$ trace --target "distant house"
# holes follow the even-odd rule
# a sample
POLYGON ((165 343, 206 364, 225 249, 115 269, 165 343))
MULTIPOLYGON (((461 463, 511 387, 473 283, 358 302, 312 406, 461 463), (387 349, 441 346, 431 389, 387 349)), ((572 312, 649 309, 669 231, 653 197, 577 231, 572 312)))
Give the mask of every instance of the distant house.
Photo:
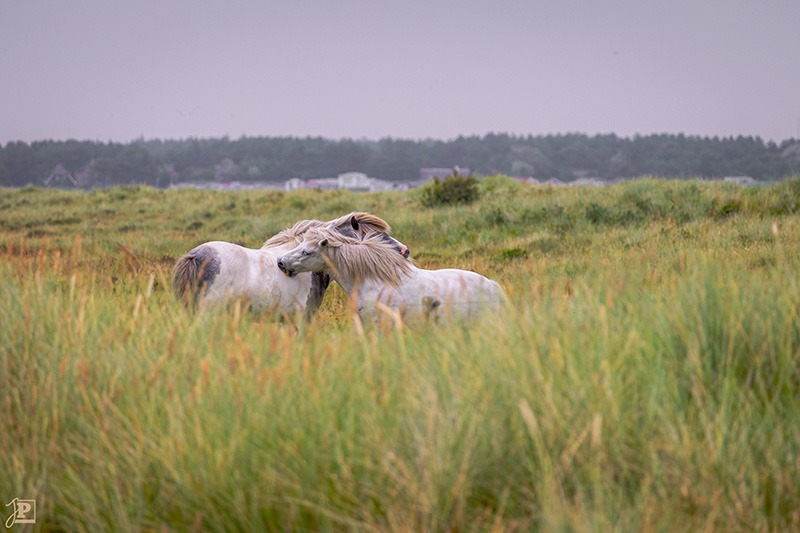
POLYGON ((305 188, 305 179, 296 177, 290 179, 285 182, 285 191, 292 191, 300 189, 305 188))
POLYGON ((335 190, 339 188, 339 184, 336 178, 320 178, 316 179, 312 179, 306 180, 306 187, 309 188, 321 190, 335 190))
POLYGON ((68 171, 64 168, 63 164, 59 163, 44 180, 44 186, 60 186, 70 184, 73 186, 78 186, 78 180, 68 171))
POLYGON ((420 183, 425 183, 434 179, 437 178, 441 180, 450 176, 456 175, 461 176, 471 176, 471 170, 468 168, 464 168, 457 166, 447 168, 420 168, 419 179, 420 183))
POLYGON ((740 185, 745 185, 750 186, 759 184, 757 180, 749 176, 728 176, 723 178, 724 182, 734 183, 740 185))
POLYGON ((358 172, 349 172, 341 174, 335 178, 318 178, 314 179, 292 178, 285 182, 285 190, 290 191, 301 189, 336 190, 349 190, 355 192, 379 192, 395 190, 403 190, 408 188, 407 184, 402 184, 370 177, 365 174, 358 172))
POLYGON ((370 192, 372 183, 377 179, 368 177, 367 175, 359 172, 349 172, 347 173, 341 174, 337 177, 338 187, 340 189, 345 189, 358 192, 370 192))
POLYGON ((283 188, 288 191, 292 191, 302 189, 333 190, 339 189, 339 183, 337 178, 322 178, 308 179, 296 177, 286 181, 283 188))
POLYGON ((370 192, 380 192, 391 191, 408 190, 410 187, 410 183, 406 182, 396 182, 385 180, 375 179, 370 186, 370 192))
POLYGON ((190 188, 204 190, 222 190, 229 191, 252 190, 281 190, 280 182, 252 181, 181 181, 169 184, 169 189, 185 189, 190 188))

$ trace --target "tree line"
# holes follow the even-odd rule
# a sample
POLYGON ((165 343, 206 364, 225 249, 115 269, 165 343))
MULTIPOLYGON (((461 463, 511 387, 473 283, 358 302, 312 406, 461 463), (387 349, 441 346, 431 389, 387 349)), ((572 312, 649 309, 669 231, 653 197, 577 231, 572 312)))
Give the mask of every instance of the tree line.
POLYGON ((518 136, 503 134, 488 134, 483 136, 463 136, 450 140, 416 140, 385 138, 377 141, 348 139, 334 140, 317 137, 257 137, 168 140, 138 140, 128 143, 71 140, 63 141, 10 142, 0 147, 0 186, 41 185, 55 170, 69 173, 79 185, 87 187, 137 183, 163 187, 183 181, 279 181, 294 177, 330 177, 351 170, 388 180, 407 181, 418 179, 420 167, 467 167, 475 175, 501 174, 548 179, 572 180, 581 175, 609 179, 649 176, 672 178, 715 178, 746 175, 757 179, 774 180, 800 173, 800 140, 791 139, 778 143, 751 136, 725 137, 704 137, 675 134, 639 135, 629 138, 607 135, 566 134, 539 136, 518 136))

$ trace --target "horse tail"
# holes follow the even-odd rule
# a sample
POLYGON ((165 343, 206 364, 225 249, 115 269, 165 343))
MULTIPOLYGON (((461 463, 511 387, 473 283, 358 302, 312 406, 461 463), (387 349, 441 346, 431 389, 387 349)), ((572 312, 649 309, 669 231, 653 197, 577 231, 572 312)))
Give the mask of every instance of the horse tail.
POLYGON ((189 252, 178 259, 174 267, 173 276, 173 286, 176 298, 182 301, 188 307, 196 305, 198 293, 198 280, 202 266, 202 263, 195 253, 189 252))
POLYGON ((220 272, 221 264, 221 256, 219 251, 213 243, 206 243, 195 248, 177 260, 173 274, 173 284, 176 296, 189 307, 193 307, 197 305, 201 292, 208 289, 215 281, 220 272))

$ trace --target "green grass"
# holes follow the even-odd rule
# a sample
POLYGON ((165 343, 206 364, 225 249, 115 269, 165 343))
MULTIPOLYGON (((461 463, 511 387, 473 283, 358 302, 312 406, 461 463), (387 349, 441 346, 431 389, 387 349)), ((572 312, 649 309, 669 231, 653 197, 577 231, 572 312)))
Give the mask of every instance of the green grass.
POLYGON ((0 499, 37 499, 37 527, 48 530, 602 530, 783 530, 800 528, 800 179, 760 188, 698 182, 637 181, 603 189, 536 188, 494 176, 482 182, 481 200, 469 206, 422 209, 414 192, 385 194, 168 191, 124 187, 86 193, 30 189, 2 191, 0 220, 0 499), (254 247, 299 218, 327 218, 357 209, 383 215, 422 267, 454 266, 476 270, 502 283, 512 299, 509 312, 468 325, 415 324, 401 328, 355 324, 340 289, 330 291, 315 323, 297 327, 273 317, 251 315, 235 304, 223 312, 191 317, 172 296, 169 280, 173 259, 203 240, 228 240, 254 247))

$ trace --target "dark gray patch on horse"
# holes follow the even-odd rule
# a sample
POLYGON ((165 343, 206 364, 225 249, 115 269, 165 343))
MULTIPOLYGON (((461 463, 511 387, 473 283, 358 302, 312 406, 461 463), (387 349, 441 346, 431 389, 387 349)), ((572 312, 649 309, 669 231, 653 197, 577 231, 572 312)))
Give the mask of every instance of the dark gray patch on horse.
POLYGON ((337 226, 334 227, 335 230, 342 235, 349 238, 357 238, 361 236, 358 232, 360 225, 358 221, 357 217, 353 216, 346 221, 337 226))
POLYGON ((189 253, 194 256, 194 260, 198 266, 198 275, 195 281, 198 298, 201 290, 206 292, 213 283, 220 272, 221 262, 218 251, 209 246, 201 245, 190 251, 189 253))
POLYGON ((319 272, 312 272, 311 277, 312 281, 310 290, 306 304, 306 317, 310 320, 321 304, 328 286, 331 281, 331 277, 325 273, 319 272))
POLYGON ((392 247, 405 258, 408 258, 410 251, 408 247, 398 241, 386 233, 384 232, 379 232, 380 235, 383 241, 392 247))
POLYGON ((193 307, 197 305, 201 292, 205 290, 214 282, 220 271, 221 262, 218 252, 208 245, 200 245, 181 257, 176 263, 173 273, 173 285, 176 295, 188 307, 193 307))
POLYGON ((344 236, 349 238, 356 239, 360 237, 360 234, 353 228, 349 226, 339 226, 335 228, 338 233, 344 236))
MULTIPOLYGON (((336 227, 335 230, 343 236, 354 239, 362 239, 366 236, 359 233, 360 224, 357 217, 353 216, 346 222, 336 227)), ((410 249, 389 235, 385 232, 377 232, 386 243, 394 247, 404 258, 408 258, 410 254, 410 249)))

